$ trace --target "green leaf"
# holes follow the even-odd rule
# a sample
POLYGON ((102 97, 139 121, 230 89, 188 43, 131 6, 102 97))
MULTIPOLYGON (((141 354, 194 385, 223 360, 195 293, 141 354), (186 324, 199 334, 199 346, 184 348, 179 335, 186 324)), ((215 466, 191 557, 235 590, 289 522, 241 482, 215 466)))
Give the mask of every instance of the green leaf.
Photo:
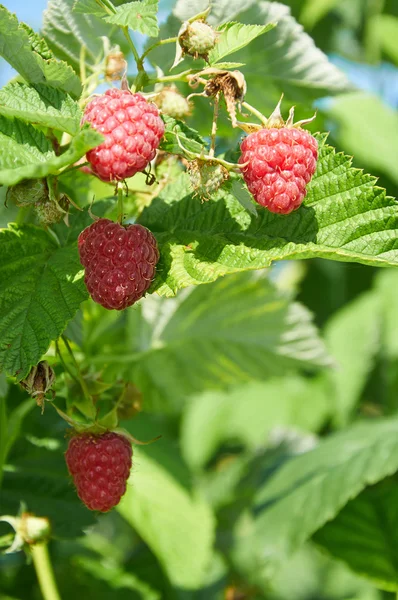
POLYGON ((183 588, 194 589, 199 588, 205 578, 212 554, 214 530, 214 520, 210 507, 195 492, 191 495, 174 479, 172 475, 155 461, 147 456, 144 451, 134 449, 135 460, 139 467, 132 475, 133 485, 128 486, 127 492, 117 510, 132 525, 158 558, 173 585, 183 588), (195 551, 195 559, 192 561, 192 547, 195 551))
POLYGON ((217 66, 220 61, 227 56, 240 50, 246 46, 257 37, 269 31, 275 27, 275 23, 269 23, 266 25, 245 25, 241 23, 227 23, 217 28, 221 35, 218 38, 217 43, 214 49, 210 51, 208 59, 210 65, 217 66))
POLYGON ((339 2, 339 0, 306 0, 302 8, 300 16, 300 20, 307 29, 314 27, 317 23, 320 20, 332 10, 339 2))
POLYGON ((165 123, 165 133, 160 145, 161 150, 174 154, 185 156, 186 155, 178 142, 178 139, 182 146, 191 152, 197 153, 201 153, 206 146, 206 142, 201 138, 197 132, 189 127, 184 123, 164 114, 162 117, 165 123))
POLYGON ((337 312, 327 324, 325 332, 326 343, 331 355, 337 362, 336 368, 330 371, 329 376, 331 399, 332 397, 338 425, 346 425, 350 418, 359 400, 374 363, 380 344, 381 323, 380 302, 378 295, 372 291, 364 294, 337 312))
POLYGON ((397 112, 387 106, 378 97, 361 92, 341 96, 332 102, 326 113, 338 124, 333 134, 341 146, 354 155, 357 162, 370 168, 375 169, 391 178, 394 182, 398 184, 398 173, 396 159, 398 152, 398 117, 397 112))
POLYGON ((390 58, 394 62, 398 65, 398 48, 396 42, 398 34, 398 17, 388 14, 380 14, 378 15, 373 15, 371 19, 368 20, 369 34, 382 49, 390 58))
POLYGON ((90 359, 101 364, 114 364, 117 369, 124 365, 124 375, 132 378, 145 397, 145 407, 154 410, 176 410, 190 396, 208 389, 224 389, 230 386, 248 382, 252 379, 262 380, 274 375, 283 374, 302 368, 313 370, 330 365, 330 360, 312 322, 311 316, 302 305, 290 302, 290 298, 274 289, 267 279, 246 272, 217 281, 209 286, 201 286, 188 290, 174 299, 159 299, 154 296, 146 298, 142 306, 145 321, 132 324, 134 334, 140 340, 146 340, 139 355, 135 352, 118 353, 107 344, 107 354, 100 354, 90 359))
MULTIPOLYGON (((248 0, 244 3, 240 0, 221 0, 213 4, 208 20, 213 25, 235 20, 247 24, 257 23, 261 24, 278 23, 275 28, 251 43, 250 47, 241 51, 238 59, 249 66, 244 73, 248 86, 247 100, 254 103, 259 110, 265 110, 269 108, 266 103, 271 93, 277 98, 282 91, 290 98, 308 103, 309 99, 325 95, 336 94, 353 89, 345 75, 330 62, 325 54, 315 46, 313 39, 309 36, 291 15, 289 7, 279 2, 248 0), (267 95, 264 95, 264 86, 267 86, 267 95)), ((194 1, 178 0, 173 13, 183 21, 196 13, 206 9, 208 5, 208 0, 194 1)))
MULTIPOLYGON (((139 594, 139 600, 161 600, 160 593, 132 573, 124 570, 120 567, 114 565, 108 561, 78 555, 74 557, 74 564, 88 573, 96 579, 102 581, 114 589, 130 590, 139 594)), ((114 548, 110 548, 114 551, 114 548)), ((125 590, 123 593, 126 594, 125 590)))
POLYGON ((24 378, 32 366, 36 364, 47 350, 51 341, 57 339, 64 329, 68 321, 73 318, 80 304, 87 296, 76 246, 60 247, 50 233, 34 226, 18 227, 12 224, 8 229, 0 230, 0 248, 3 259, 0 271, 0 340, 0 367, 20 380, 24 378))
MULTIPOLYGON (((293 552, 318 529, 335 517, 344 506, 367 486, 375 483, 398 471, 398 418, 359 424, 327 438, 311 451, 296 456, 287 461, 263 485, 256 494, 253 506, 255 516, 253 533, 246 539, 246 543, 253 548, 253 560, 276 565, 293 552)), ((345 540, 350 539, 345 534, 345 540)))
POLYGON ((42 49, 37 34, 29 35, 29 31, 23 24, 19 24, 17 18, 4 7, 0 5, 0 29, 2 33, 0 40, 0 54, 13 67, 18 71, 27 82, 34 83, 46 83, 76 96, 80 96, 81 88, 80 80, 69 66, 52 58, 48 59, 43 57, 37 50, 42 49))
POLYGON ((93 65, 97 65, 104 55, 104 44, 103 37, 108 37, 113 44, 124 42, 120 37, 116 38, 114 34, 115 28, 93 15, 73 11, 74 0, 49 0, 47 7, 43 14, 43 24, 42 33, 49 46, 56 56, 70 64, 79 73, 82 49, 84 46, 84 58, 88 71, 92 72, 93 65))
POLYGON ((165 189, 142 214, 140 221, 154 233, 159 243, 161 256, 156 279, 152 289, 163 295, 172 295, 180 288, 190 285, 210 282, 225 274, 243 270, 269 267, 272 261, 290 258, 302 259, 315 257, 380 266, 398 265, 398 206, 395 200, 386 196, 384 189, 375 186, 375 179, 351 167, 351 159, 341 154, 336 154, 334 149, 324 144, 324 136, 318 136, 320 148, 317 170, 308 188, 308 194, 300 209, 286 216, 272 214, 259 206, 257 217, 250 215, 228 191, 221 191, 218 199, 201 204, 192 194, 188 176, 184 174, 165 189))
POLYGON ((281 378, 274 378, 265 382, 252 382, 225 392, 207 392, 194 398, 187 406, 183 417, 181 433, 181 448, 184 458, 193 469, 202 468, 221 444, 226 441, 240 442, 252 450, 267 444, 269 433, 276 427, 287 427, 304 430, 316 430, 330 414, 331 407, 324 383, 322 379, 288 375, 281 378))
POLYGON ((159 33, 158 20, 157 22, 158 0, 142 0, 127 3, 117 7, 115 14, 106 17, 104 21, 123 27, 127 26, 133 30, 149 36, 150 37, 157 37, 159 33))
POLYGON ((396 508, 398 504, 398 486, 396 478, 390 478, 365 490, 356 498, 347 504, 332 522, 326 524, 314 537, 315 541, 330 552, 334 557, 345 562, 352 570, 369 579, 377 588, 390 591, 398 591, 398 514, 396 508))
POLYGON ((73 12, 81 13, 85 15, 90 14, 102 18, 108 14, 107 9, 106 11, 105 6, 99 3, 95 0, 75 0, 72 8, 73 12))
POLYGON ((12 460, 6 465, 1 493, 1 505, 3 514, 18 514, 22 501, 26 506, 28 511, 38 516, 43 516, 50 519, 53 534, 58 537, 74 538, 82 534, 82 529, 91 525, 95 522, 95 515, 87 509, 79 499, 68 475, 64 456, 60 448, 51 451, 47 448, 40 448, 25 441, 24 453, 12 460))
POLYGON ((17 83, 10 83, 0 90, 0 114, 10 117, 16 117, 34 124, 69 133, 73 135, 77 134, 80 129, 80 122, 82 114, 78 104, 66 93, 51 87, 45 84, 37 84, 30 86, 19 82, 17 83))
POLYGON ((30 125, 18 119, 10 120, 0 116, 0 183, 9 186, 14 185, 24 179, 42 178, 50 174, 56 174, 62 169, 76 162, 90 149, 100 144, 103 139, 102 135, 90 128, 83 129, 73 138, 67 150, 59 156, 52 151, 49 140, 39 131, 30 125))

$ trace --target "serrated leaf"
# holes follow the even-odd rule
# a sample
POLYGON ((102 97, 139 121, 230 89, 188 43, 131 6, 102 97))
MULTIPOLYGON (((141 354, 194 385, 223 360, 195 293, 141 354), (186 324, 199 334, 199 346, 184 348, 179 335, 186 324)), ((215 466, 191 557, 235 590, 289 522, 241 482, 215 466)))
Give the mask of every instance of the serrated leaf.
POLYGON ((296 549, 318 529, 338 514, 348 501, 355 497, 367 486, 375 483, 398 471, 398 418, 359 424, 329 437, 312 450, 288 460, 258 491, 255 497, 252 509, 255 515, 254 532, 246 539, 246 543, 253 548, 253 559, 274 566, 282 561, 296 549))
POLYGON ((208 283, 225 274, 242 270, 269 267, 272 261, 290 258, 322 258, 380 266, 398 265, 398 204, 394 199, 387 197, 384 189, 376 187, 374 178, 351 166, 350 159, 324 143, 324 136, 318 136, 319 154, 317 170, 308 188, 308 194, 300 209, 286 216, 273 214, 258 206, 258 217, 249 214, 228 191, 220 192, 220 198, 202 204, 191 194, 189 180, 185 174, 163 190, 160 195, 143 213, 140 221, 155 233, 160 247, 161 259, 153 289, 164 295, 174 294, 178 289, 193 284, 208 283))
POLYGON ((355 572, 368 579, 379 589, 390 591, 398 591, 398 513, 396 508, 398 504, 398 485, 395 476, 363 491, 359 496, 347 504, 332 522, 327 524, 315 534, 314 540, 339 560, 343 561, 355 572))
POLYGON ((232 22, 221 25, 218 29, 220 33, 215 46, 209 53, 208 60, 210 65, 217 66, 220 61, 227 56, 236 52, 248 45, 251 41, 275 27, 275 23, 269 23, 266 25, 245 25, 241 23, 232 22))
POLYGON ((241 67, 245 66, 245 63, 233 62, 220 62, 213 66, 219 69, 229 70, 234 69, 238 69, 241 67))
MULTIPOLYGON (((255 99, 256 109, 265 110, 269 108, 266 102, 261 106, 261 98, 268 99, 264 94, 264 84, 276 98, 282 91, 290 98, 308 103, 309 99, 349 91, 352 87, 345 75, 329 61, 326 55, 316 47, 312 38, 304 31, 302 26, 292 17, 288 6, 279 2, 247 0, 244 3, 240 0, 220 0, 213 4, 208 20, 213 25, 235 20, 245 24, 258 23, 277 23, 276 27, 266 35, 254 40, 249 49, 240 51, 239 60, 248 65, 248 69, 244 72, 248 86, 248 100, 255 99)), ((174 12, 181 20, 185 20, 208 7, 208 0, 178 0, 174 12)))
POLYGON ((19 82, 17 83, 10 83, 0 90, 0 114, 10 117, 16 117, 34 124, 66 132, 72 135, 77 134, 80 129, 80 122, 82 114, 78 104, 66 93, 51 87, 45 84, 37 84, 30 86, 19 82))
POLYGON ((206 146, 205 142, 196 131, 189 127, 183 122, 175 119, 167 115, 162 115, 163 120, 165 123, 165 133, 160 145, 160 149, 170 153, 179 155, 186 156, 183 149, 186 148, 188 151, 200 154, 206 146), (183 147, 183 148, 179 145, 178 140, 183 147))
POLYGON ((133 30, 149 36, 150 37, 157 37, 159 32, 157 17, 158 7, 158 0, 142 0, 127 3, 117 7, 115 14, 106 17, 104 21, 123 27, 127 26, 133 30))
POLYGON ((7 229, 0 230, 0 244, 2 259, 2 265, 0 269, 0 340, 0 368, 22 380, 31 367, 37 363, 48 348, 51 341, 57 339, 64 329, 67 323, 74 315, 87 294, 83 281, 83 274, 78 255, 76 246, 60 247, 49 232, 34 226, 21 226, 12 225, 7 229))
POLYGON ((108 13, 103 5, 99 3, 94 0, 75 0, 72 8, 73 12, 85 14, 90 14, 102 18, 108 14, 108 13))
POLYGON ((47 7, 43 14, 43 24, 42 33, 49 46, 56 56, 70 64, 79 73, 80 58, 83 45, 86 65, 89 70, 103 57, 104 47, 102 37, 107 37, 114 43, 119 43, 120 39, 115 39, 114 32, 115 28, 96 16, 73 11, 74 0, 49 0, 47 7))
POLYGON ((127 492, 118 508, 118 512, 132 525, 157 557, 171 582, 178 587, 190 589, 200 588, 205 576, 212 554, 214 530, 214 519, 210 507, 196 494, 191 495, 158 463, 141 451, 134 449, 136 460, 140 467, 133 474, 134 485, 128 486, 127 492), (192 560, 192 548, 195 548, 195 560, 192 560))
POLYGON ((199 286, 180 294, 177 299, 160 299, 155 296, 148 296, 142 306, 144 318, 134 322, 133 331, 138 340, 146 338, 145 346, 140 353, 123 351, 119 352, 106 340, 105 349, 89 359, 101 365, 115 366, 116 373, 132 378, 143 394, 146 409, 175 411, 192 395, 208 389, 224 389, 233 385, 245 383, 251 379, 263 380, 273 375, 282 374, 302 368, 312 370, 330 365, 331 361, 306 309, 298 303, 291 303, 287 296, 275 290, 265 277, 256 277, 249 273, 241 273, 216 282, 209 286, 199 286))
POLYGON ((57 174, 61 169, 70 165, 77 161, 90 149, 100 144, 103 139, 102 135, 92 129, 87 128, 82 130, 73 138, 67 150, 57 157, 50 147, 49 140, 39 131, 30 125, 18 119, 10 120, 0 116, 0 183, 9 186, 14 185, 24 179, 42 178, 50 174, 57 174))
POLYGON ((69 66, 52 58, 48 59, 42 56, 47 56, 48 48, 41 46, 38 35, 18 22, 17 18, 4 7, 0 6, 0 28, 2 35, 0 39, 0 55, 4 57, 10 65, 16 69, 28 83, 47 83, 53 87, 61 89, 76 96, 80 96, 81 88, 80 80, 69 66))

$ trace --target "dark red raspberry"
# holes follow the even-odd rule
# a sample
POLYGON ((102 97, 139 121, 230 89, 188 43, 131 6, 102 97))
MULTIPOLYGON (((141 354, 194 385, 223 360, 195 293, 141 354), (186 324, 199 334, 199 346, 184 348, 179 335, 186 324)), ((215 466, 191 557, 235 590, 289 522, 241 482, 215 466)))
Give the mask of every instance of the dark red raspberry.
POLYGON ((154 157, 164 132, 164 124, 159 115, 159 111, 156 105, 149 103, 141 94, 133 94, 127 90, 113 88, 106 91, 103 95, 93 98, 86 106, 82 122, 88 122, 99 132, 104 135, 105 140, 102 144, 88 152, 86 156, 94 173, 104 181, 117 181, 130 177, 143 170, 154 157))
POLYGON ((106 513, 119 503, 126 490, 126 484, 132 464, 132 447, 127 438, 122 435, 110 432, 101 435, 85 434, 78 434, 71 438, 65 456, 68 469, 72 477, 80 498, 89 509, 106 513))
POLYGON ((287 214, 298 208, 306 195, 306 187, 315 172, 316 166, 318 145, 316 139, 308 132, 300 128, 291 128, 285 127, 277 128, 273 127, 268 129, 262 129, 247 136, 243 141, 241 145, 242 154, 239 160, 239 164, 248 163, 242 170, 244 179, 255 200, 261 205, 267 208, 274 213, 287 214))
POLYGON ((145 293, 149 287, 154 277, 159 256, 156 239, 149 230, 138 224, 123 226, 108 219, 99 219, 87 228, 79 235, 78 242, 80 260, 85 269, 85 282, 92 299, 108 309, 122 310, 139 300, 145 293))

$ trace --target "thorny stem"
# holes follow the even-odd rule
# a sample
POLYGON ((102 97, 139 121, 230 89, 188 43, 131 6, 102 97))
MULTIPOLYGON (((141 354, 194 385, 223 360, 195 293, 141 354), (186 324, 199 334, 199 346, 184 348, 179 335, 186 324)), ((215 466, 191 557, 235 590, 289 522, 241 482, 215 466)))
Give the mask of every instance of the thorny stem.
POLYGON ((243 103, 242 101, 242 106, 248 110, 253 114, 260 120, 262 124, 266 125, 268 120, 263 114, 245 101, 243 103))
POLYGON ((140 60, 143 62, 147 55, 154 49, 159 46, 161 46, 170 43, 174 43, 176 42, 178 38, 176 37, 171 37, 157 42, 148 47, 142 55, 140 60))
POLYGON ((68 340, 65 335, 61 335, 61 337, 67 349, 67 350, 71 357, 73 363, 76 370, 77 377, 83 392, 85 399, 92 403, 92 399, 90 395, 85 381, 81 373, 79 365, 75 357, 72 349, 70 345, 68 340))
POLYGON ((215 153, 216 137, 217 127, 217 123, 219 112, 219 94, 217 94, 214 99, 214 107, 212 127, 211 134, 211 143, 209 152, 209 156, 214 157, 215 153))
POLYGON ((32 544, 30 548, 33 561, 41 592, 43 596, 44 600, 61 600, 57 587, 48 551, 47 543, 39 543, 37 544, 32 544))

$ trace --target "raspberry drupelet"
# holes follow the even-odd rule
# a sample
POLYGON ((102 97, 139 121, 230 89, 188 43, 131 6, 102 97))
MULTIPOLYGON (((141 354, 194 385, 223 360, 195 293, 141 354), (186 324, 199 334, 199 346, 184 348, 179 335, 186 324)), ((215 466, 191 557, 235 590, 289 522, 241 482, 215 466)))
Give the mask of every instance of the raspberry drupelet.
POLYGON ((122 310, 133 304, 141 298, 149 288, 154 277, 159 256, 156 239, 148 229, 138 224, 123 226, 108 219, 99 219, 80 233, 78 240, 78 246, 81 264, 85 267, 85 282, 88 290, 93 300, 108 309, 122 310))
POLYGON ((105 139, 103 143, 88 152, 86 157, 91 166, 92 171, 103 181, 115 182, 132 176, 146 168, 150 161, 154 158, 161 139, 164 134, 164 125, 156 105, 147 101, 141 94, 133 94, 129 91, 113 88, 108 90, 102 95, 94 97, 86 106, 82 122, 89 122, 105 139))
POLYGON ((126 485, 132 464, 132 447, 127 438, 122 435, 112 432, 107 432, 101 435, 87 434, 77 434, 71 438, 65 456, 67 466, 76 487, 79 497, 90 510, 103 512, 107 512, 119 503, 126 490, 126 485))

